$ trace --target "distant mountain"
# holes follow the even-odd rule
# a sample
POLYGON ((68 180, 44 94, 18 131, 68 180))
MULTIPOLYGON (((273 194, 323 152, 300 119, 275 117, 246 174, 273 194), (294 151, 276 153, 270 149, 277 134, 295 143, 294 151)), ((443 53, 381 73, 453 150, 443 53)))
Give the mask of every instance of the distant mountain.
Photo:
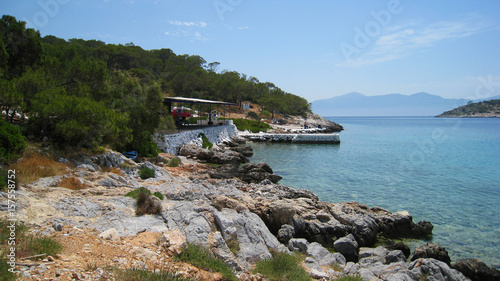
POLYGON ((468 104, 443 113, 436 117, 500 117, 500 99, 493 99, 495 100, 484 101, 473 103, 468 103, 468 104))
MULTIPOLYGON (((465 99, 448 99, 435 95, 428 94, 423 92, 410 95, 393 94, 374 96, 366 96, 359 93, 354 92, 343 95, 327 99, 317 100, 311 103, 313 112, 321 116, 435 116, 445 111, 467 104, 471 100, 465 99)), ((493 97, 486 100, 495 99, 493 97)))

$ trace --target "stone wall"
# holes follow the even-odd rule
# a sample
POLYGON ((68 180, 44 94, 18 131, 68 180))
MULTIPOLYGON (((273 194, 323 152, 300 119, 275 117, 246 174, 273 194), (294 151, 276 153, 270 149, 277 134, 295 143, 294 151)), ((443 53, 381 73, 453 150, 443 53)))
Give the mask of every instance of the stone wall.
POLYGON ((158 146, 161 151, 173 154, 177 154, 182 146, 186 144, 191 143, 201 147, 203 141, 199 135, 202 133, 207 137, 210 142, 216 144, 220 144, 225 141, 230 139, 238 135, 238 132, 235 125, 223 125, 219 126, 215 126, 207 127, 200 129, 185 131, 175 134, 155 134, 155 140, 158 146))

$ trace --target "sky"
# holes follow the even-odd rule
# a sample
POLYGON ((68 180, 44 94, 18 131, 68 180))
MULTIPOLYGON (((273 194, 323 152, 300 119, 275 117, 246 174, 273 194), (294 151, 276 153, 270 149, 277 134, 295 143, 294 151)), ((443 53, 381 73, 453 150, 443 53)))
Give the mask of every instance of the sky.
POLYGON ((500 0, 459 1, 399 0, 320 0, 312 1, 284 0, 80 0, 0 0, 0 11, 27 22, 27 27, 39 30, 42 36, 51 35, 65 39, 77 38, 99 40, 112 44, 134 43, 146 50, 168 48, 178 54, 199 55, 208 62, 220 62, 219 71, 229 70, 255 77, 262 82, 271 82, 285 91, 305 98, 310 102, 342 95, 351 92, 358 92, 368 96, 397 93, 407 95, 423 92, 448 98, 480 99, 500 95, 500 0))

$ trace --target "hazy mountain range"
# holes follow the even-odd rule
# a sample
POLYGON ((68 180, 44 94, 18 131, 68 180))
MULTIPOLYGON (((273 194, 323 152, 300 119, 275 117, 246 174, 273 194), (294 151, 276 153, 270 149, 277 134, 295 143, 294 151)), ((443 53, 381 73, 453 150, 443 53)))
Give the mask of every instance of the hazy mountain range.
MULTIPOLYGON (((312 108, 313 112, 322 116, 435 116, 447 111, 466 104, 471 100, 468 99, 447 99, 440 96, 428 94, 423 92, 410 95, 393 94, 374 96, 366 96, 359 93, 353 92, 347 94, 327 99, 323 99, 312 102, 312 108)), ((499 99, 500 96, 479 100, 472 100, 474 102, 495 99, 499 99)))

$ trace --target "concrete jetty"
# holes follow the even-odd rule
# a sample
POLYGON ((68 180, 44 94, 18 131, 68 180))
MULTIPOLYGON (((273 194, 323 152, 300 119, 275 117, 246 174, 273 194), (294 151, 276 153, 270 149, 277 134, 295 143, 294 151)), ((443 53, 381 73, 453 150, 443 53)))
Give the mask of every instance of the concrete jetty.
POLYGON ((324 134, 318 133, 314 134, 300 133, 302 134, 290 133, 283 134, 267 133, 245 133, 240 132, 238 135, 250 141, 261 142, 293 143, 319 144, 340 144, 340 139, 339 134, 330 133, 328 134, 324 134))

